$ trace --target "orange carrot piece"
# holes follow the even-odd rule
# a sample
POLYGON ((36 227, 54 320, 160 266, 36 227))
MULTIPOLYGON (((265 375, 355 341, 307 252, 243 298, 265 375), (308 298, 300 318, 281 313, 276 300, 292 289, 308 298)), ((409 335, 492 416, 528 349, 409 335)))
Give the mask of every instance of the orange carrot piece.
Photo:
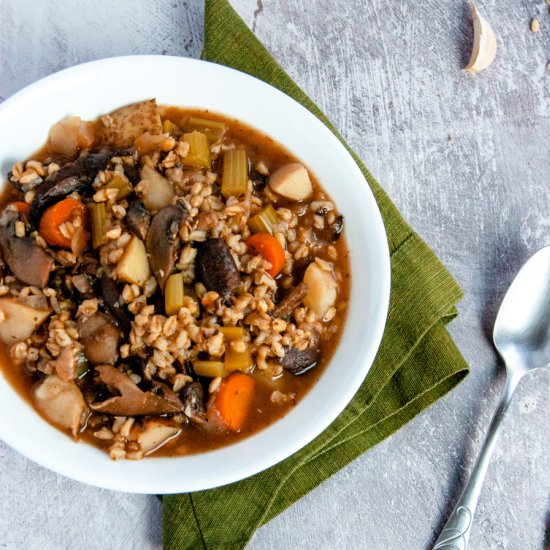
POLYGON ((10 206, 15 207, 15 208, 18 212, 22 214, 28 219, 30 219, 30 205, 25 202, 21 201, 16 201, 7 205, 10 206))
POLYGON ((267 233, 259 233, 251 236, 245 241, 249 250, 254 253, 259 254, 266 260, 270 262, 272 267, 268 272, 274 278, 283 268, 286 260, 285 251, 277 239, 273 236, 267 233))
POLYGON ((233 431, 240 431, 249 412, 251 407, 255 384, 253 379, 244 373, 234 372, 222 380, 214 405, 214 406, 229 429, 233 431))
MULTIPOLYGON (((85 229, 88 224, 88 210, 82 202, 76 199, 69 197, 55 204, 47 209, 40 220, 39 233, 45 239, 48 244, 66 249, 71 250, 72 240, 63 234, 60 227, 63 223, 69 222, 73 223, 80 217, 80 226, 85 229)), ((83 232, 84 234, 89 236, 88 232, 83 232)))

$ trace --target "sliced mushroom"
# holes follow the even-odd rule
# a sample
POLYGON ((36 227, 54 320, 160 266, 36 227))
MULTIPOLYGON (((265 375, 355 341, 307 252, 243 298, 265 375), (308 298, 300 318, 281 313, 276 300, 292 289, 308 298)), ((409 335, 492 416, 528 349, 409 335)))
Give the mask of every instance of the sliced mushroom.
POLYGON ((90 408, 95 411, 120 416, 156 415, 167 414, 182 412, 184 406, 178 399, 176 403, 171 396, 168 400, 150 391, 144 393, 129 377, 114 367, 107 365, 102 365, 95 368, 102 381, 106 384, 113 387, 120 392, 120 396, 112 397, 102 402, 90 404, 90 408))
POLYGON ((114 364, 118 357, 118 346, 120 338, 120 331, 110 319, 105 315, 99 312, 89 317, 85 316, 80 317, 78 321, 77 326, 80 336, 80 342, 83 346, 85 356, 91 364, 114 364))
POLYGON ((296 375, 300 375, 305 373, 314 368, 318 363, 320 356, 320 351, 311 347, 301 351, 294 347, 289 346, 284 348, 285 354, 284 358, 282 358, 281 363, 285 370, 291 374, 296 375))
POLYGON ((301 302, 308 292, 308 286, 306 283, 302 282, 288 292, 277 304, 273 312, 273 316, 283 318, 291 314, 294 310, 301 302))
POLYGON ((29 296, 27 297, 16 298, 4 297, 0 298, 0 309, 3 319, 0 323, 0 340, 10 345, 18 341, 26 339, 32 335, 50 315, 52 311, 45 296, 29 296))
POLYGON ((160 397, 175 408, 181 407, 181 401, 176 393, 166 384, 159 382, 154 382, 151 389, 151 393, 159 397, 160 397))
POLYGON ((197 254, 195 262, 196 268, 197 280, 202 282, 208 290, 216 291, 225 301, 231 294, 241 284, 241 277, 232 255, 227 245, 223 239, 219 238, 213 238, 205 241, 197 246, 197 254))
POLYGON ((140 201, 133 201, 128 207, 125 219, 124 220, 129 230, 135 235, 142 240, 145 241, 151 220, 151 214, 140 201))
POLYGON ((181 393, 181 397, 183 402, 183 412, 192 422, 200 424, 204 423, 206 418, 206 408, 204 400, 204 391, 202 386, 198 380, 185 386, 181 393))
POLYGON ((98 172, 106 167, 111 155, 110 153, 97 153, 95 154, 86 154, 81 156, 73 162, 66 164, 56 172, 47 177, 44 182, 35 188, 35 195, 31 206, 30 215, 32 223, 38 228, 40 220, 43 213, 48 207, 74 192, 80 192, 91 185, 98 172))
POLYGON ((47 285, 50 274, 54 266, 54 262, 44 249, 37 245, 33 240, 28 237, 18 237, 15 230, 16 222, 22 221, 20 213, 6 208, 0 217, 0 244, 2 248, 4 259, 14 276, 24 283, 41 288, 43 288, 47 285))
POLYGON ((154 98, 120 108, 101 118, 101 124, 98 130, 99 139, 105 144, 110 146, 123 148, 132 146, 136 138, 147 132, 154 134, 160 134, 162 131, 162 124, 157 104, 154 98))
POLYGON ((37 407, 48 420, 64 429, 69 430, 75 437, 83 421, 86 409, 86 405, 81 392, 75 382, 63 380, 56 375, 50 375, 34 390, 34 399, 37 407))
POLYGON ((129 334, 131 330, 132 317, 131 316, 123 302, 118 286, 114 280, 110 278, 107 274, 102 274, 100 281, 100 290, 106 305, 110 312, 115 318, 125 333, 129 334))
POLYGON ((181 432, 181 428, 166 423, 158 420, 149 420, 142 423, 134 424, 130 434, 130 438, 138 443, 140 447, 140 457, 154 452, 164 445, 164 444, 178 436, 181 432))
POLYGON ((188 210, 184 203, 178 202, 176 204, 164 207, 156 213, 147 232, 146 245, 150 266, 157 280, 162 291, 164 291, 164 286, 167 279, 171 274, 175 261, 176 242, 179 230, 186 219, 188 215, 188 210))

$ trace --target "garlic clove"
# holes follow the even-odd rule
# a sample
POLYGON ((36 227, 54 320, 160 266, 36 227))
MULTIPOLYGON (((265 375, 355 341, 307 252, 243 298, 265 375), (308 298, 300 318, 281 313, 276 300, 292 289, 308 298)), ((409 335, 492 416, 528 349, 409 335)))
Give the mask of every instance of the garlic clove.
POLYGON ((472 1, 472 15, 474 27, 474 40, 472 54, 469 62, 465 70, 472 73, 477 73, 487 68, 494 60, 496 53, 496 38, 493 30, 486 20, 482 17, 474 3, 472 1))

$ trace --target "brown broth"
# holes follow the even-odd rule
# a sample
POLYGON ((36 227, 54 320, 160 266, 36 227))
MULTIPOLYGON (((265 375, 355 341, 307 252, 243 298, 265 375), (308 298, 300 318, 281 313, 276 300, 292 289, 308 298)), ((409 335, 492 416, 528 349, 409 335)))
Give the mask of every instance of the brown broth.
MULTIPOLYGON (((286 373, 278 379, 273 381, 258 373, 252 373, 257 383, 252 411, 240 433, 215 433, 204 431, 191 424, 183 425, 181 435, 165 444, 162 448, 154 452, 153 456, 175 456, 205 452, 236 442, 263 429, 284 416, 296 405, 319 379, 330 360, 336 348, 344 326, 349 297, 350 283, 349 255, 344 235, 335 243, 338 253, 337 269, 341 272, 337 307, 339 312, 332 322, 337 324, 336 330, 329 341, 321 341, 321 360, 315 368, 300 376, 293 376, 286 373), (270 401, 271 395, 274 390, 295 394, 294 400, 278 406, 270 401)), ((185 128, 190 117, 196 116, 225 122, 229 129, 226 135, 228 139, 246 146, 252 166, 257 158, 269 159, 271 165, 276 167, 285 163, 298 161, 289 151, 269 137, 257 130, 236 120, 205 110, 194 110, 171 107, 161 107, 162 120, 169 120, 181 128, 185 128)), ((18 394, 33 406, 32 390, 42 375, 32 374, 24 366, 16 364, 11 358, 6 345, 0 342, 0 370, 18 394)), ((112 442, 99 440, 92 436, 93 430, 83 429, 76 439, 101 448, 107 448, 112 442)), ((22 200, 22 194, 8 184, 0 198, 0 207, 14 200, 22 200)), ((44 160, 52 155, 45 145, 40 151, 30 157, 44 160)), ((315 175, 310 172, 311 178, 315 191, 323 191, 315 175)), ((328 261, 332 261, 324 254, 316 254, 328 261)), ((281 203, 290 208, 297 207, 291 203, 287 204, 281 203)), ((325 193, 328 200, 331 198, 325 193)))

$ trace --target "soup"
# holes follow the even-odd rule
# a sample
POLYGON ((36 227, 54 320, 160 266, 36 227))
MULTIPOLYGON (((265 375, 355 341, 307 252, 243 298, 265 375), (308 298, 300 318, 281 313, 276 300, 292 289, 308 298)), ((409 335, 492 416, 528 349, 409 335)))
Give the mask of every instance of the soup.
POLYGON ((89 123, 73 116, 52 126, 46 145, 28 161, 14 164, 1 202, 0 243, 3 258, 0 291, 0 356, 3 374, 45 419, 74 438, 101 447, 112 459, 191 454, 223 446, 258 431, 286 414, 318 379, 334 350, 345 321, 350 278, 342 217, 309 170, 273 139, 237 121, 211 112, 159 106, 152 100, 126 106, 89 123))

